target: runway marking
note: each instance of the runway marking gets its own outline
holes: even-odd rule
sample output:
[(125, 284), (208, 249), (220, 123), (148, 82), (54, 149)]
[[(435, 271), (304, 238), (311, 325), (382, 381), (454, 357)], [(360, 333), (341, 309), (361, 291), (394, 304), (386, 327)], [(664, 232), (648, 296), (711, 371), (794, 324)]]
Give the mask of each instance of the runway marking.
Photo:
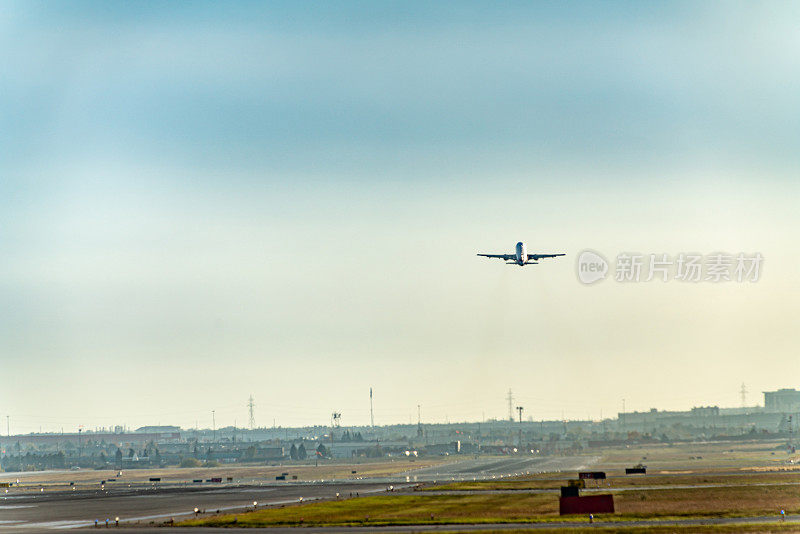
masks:
[(76, 528), (84, 526), (92, 526), (95, 522), (59, 521), (49, 521), (51, 522), (30, 523), (18, 522), (12, 527), (17, 528), (60, 529)]

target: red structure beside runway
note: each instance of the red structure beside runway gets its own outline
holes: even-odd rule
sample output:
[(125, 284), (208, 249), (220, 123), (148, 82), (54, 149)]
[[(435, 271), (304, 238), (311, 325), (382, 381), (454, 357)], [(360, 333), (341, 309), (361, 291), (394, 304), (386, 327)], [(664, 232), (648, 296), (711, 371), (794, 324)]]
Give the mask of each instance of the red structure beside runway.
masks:
[(613, 495), (608, 494), (604, 495), (578, 496), (560, 497), (559, 503), (559, 511), (560, 515), (577, 514), (614, 513), (614, 508)]

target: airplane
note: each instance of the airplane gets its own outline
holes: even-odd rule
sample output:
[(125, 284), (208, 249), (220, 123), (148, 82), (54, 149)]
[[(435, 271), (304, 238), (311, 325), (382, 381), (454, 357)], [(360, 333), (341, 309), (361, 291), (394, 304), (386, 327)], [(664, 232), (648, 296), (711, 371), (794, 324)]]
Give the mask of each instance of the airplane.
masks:
[(527, 254), (526, 245), (522, 242), (518, 242), (516, 245), (516, 250), (515, 254), (501, 254), (497, 255), (493, 254), (476, 254), (479, 256), (503, 259), (508, 264), (515, 264), (521, 266), (532, 264), (538, 264), (539, 259), (556, 257), (566, 255), (562, 253), (556, 254)]

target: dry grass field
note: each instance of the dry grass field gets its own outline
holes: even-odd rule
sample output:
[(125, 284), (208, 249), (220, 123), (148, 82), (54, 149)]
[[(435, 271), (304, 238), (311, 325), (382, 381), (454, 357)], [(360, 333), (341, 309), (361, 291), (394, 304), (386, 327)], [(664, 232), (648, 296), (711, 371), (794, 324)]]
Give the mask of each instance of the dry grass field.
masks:
[(552, 495), (534, 494), (519, 495), (509, 499), (506, 495), (490, 494), (486, 495), (458, 495), (450, 496), (428, 495), (409, 495), (377, 496), (326, 502), (264, 510), (245, 514), (219, 516), (197, 521), (186, 521), (184, 525), (227, 526), (235, 524), (241, 526), (312, 525), (372, 525), (434, 523), (527, 521), (540, 516), (555, 516), (559, 505)]
[[(523, 494), (501, 494), (495, 493), (452, 495), (386, 495), (260, 510), (246, 514), (226, 515), (186, 522), (185, 525), (227, 526), (330, 525), (379, 525), (473, 523), (538, 522), (574, 520), (574, 516), (558, 516), (558, 496), (551, 494)], [(769, 516), (777, 517), (781, 509), (792, 515), (800, 512), (800, 492), (797, 487), (775, 486), (766, 487), (746, 486), (745, 487), (631, 491), (615, 495), (616, 514), (597, 517), (598, 521), (610, 519), (627, 521), (645, 519)]]
[(605, 469), (623, 471), (625, 467), (638, 463), (646, 464), (651, 472), (685, 471), (712, 470), (728, 468), (770, 468), (781, 467), (787, 469), (800, 469), (800, 455), (788, 453), (785, 447), (785, 441), (757, 441), (734, 443), (724, 442), (691, 443), (672, 445), (654, 445), (604, 450), (602, 464)]
[[(746, 472), (736, 469), (713, 473), (683, 473), (639, 476), (635, 475), (609, 474), (607, 479), (598, 481), (586, 480), (586, 489), (605, 489), (611, 491), (620, 488), (626, 488), (681, 485), (688, 486), (769, 485), (800, 485), (800, 471)], [(573, 475), (556, 478), (538, 477), (522, 477), (502, 480), (457, 482), (439, 486), (426, 486), (422, 491), (454, 491), (527, 490), (557, 489), (566, 484), (568, 479), (577, 477)]]
[(744, 524), (740, 523), (728, 525), (698, 525), (640, 526), (632, 525), (623, 527), (617, 526), (603, 526), (597, 523), (583, 527), (579, 526), (570, 526), (568, 530), (564, 528), (556, 528), (538, 527), (534, 530), (529, 529), (479, 530), (480, 533), (516, 534), (524, 532), (529, 534), (533, 532), (539, 534), (590, 533), (600, 533), (605, 534), (621, 532), (628, 534), (670, 534), (675, 533), (708, 534), (757, 533), (761, 534), (778, 533), (800, 532), (800, 524), (794, 523), (774, 523), (758, 523)]
[(800, 488), (796, 486), (762, 486), (751, 485), (745, 486), (649, 490), (620, 492), (615, 494), (615, 503), (618, 513), (624, 516), (648, 518), (665, 516), (674, 517), (688, 516), (725, 517), (772, 515), (777, 516), (782, 509), (788, 514), (800, 514)]

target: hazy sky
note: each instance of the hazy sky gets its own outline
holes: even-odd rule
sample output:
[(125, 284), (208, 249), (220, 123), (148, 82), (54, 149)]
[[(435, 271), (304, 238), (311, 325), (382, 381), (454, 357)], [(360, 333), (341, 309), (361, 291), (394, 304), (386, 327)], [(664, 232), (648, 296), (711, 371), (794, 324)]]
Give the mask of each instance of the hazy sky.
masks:
[[(337, 409), (344, 425), (369, 423), (369, 386), (375, 389), (376, 423), (409, 422), (421, 403), (424, 422), (505, 417), (508, 388), (533, 418), (600, 418), (627, 409), (685, 409), (697, 405), (737, 406), (739, 385), (747, 383), (749, 404), (762, 403), (761, 390), (800, 386), (798, 375), (800, 108), (800, 4), (787, 2), (395, 3), (36, 2), (0, 3), (0, 415), (11, 414), (12, 433), (110, 425), (172, 424), (210, 426), (214, 409), (218, 426), (247, 423), (247, 395), (254, 394), (259, 425), (326, 424)], [(754, 284), (604, 283), (583, 287), (575, 277), (575, 258), (586, 247), (605, 253), (759, 252), (765, 256), (761, 280)], [(568, 256), (523, 269), (476, 257), (477, 252), (510, 252), (520, 239), (533, 251), (566, 252)]]

